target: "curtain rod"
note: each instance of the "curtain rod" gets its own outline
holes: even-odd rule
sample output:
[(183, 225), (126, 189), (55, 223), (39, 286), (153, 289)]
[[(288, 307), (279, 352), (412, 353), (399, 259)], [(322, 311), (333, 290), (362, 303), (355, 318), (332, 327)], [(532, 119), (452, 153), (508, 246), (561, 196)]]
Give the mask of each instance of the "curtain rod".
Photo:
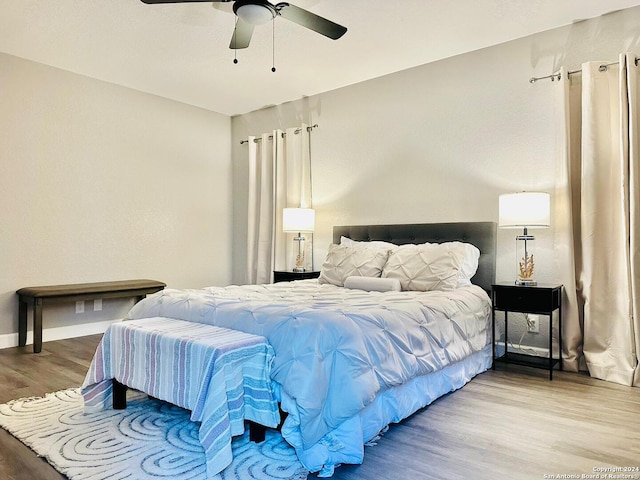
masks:
[[(546, 76), (538, 77), (532, 77), (529, 79), (529, 83), (533, 84), (540, 80), (549, 79), (552, 81), (560, 81), (562, 75), (558, 72)], [(609, 66), (619, 64), (618, 60), (616, 62), (610, 62), (612, 63), (603, 64), (599, 66), (599, 71), (602, 72), (606, 71)], [(570, 71), (566, 73), (570, 76), (574, 74), (581, 73), (581, 69)], [(634, 62), (635, 66), (638, 66), (639, 58), (635, 56)]]
[[(318, 127), (318, 124), (314, 124), (314, 125), (306, 127), (307, 131), (310, 132), (314, 129)], [(297, 135), (301, 132), (301, 128), (297, 128), (293, 133)], [(247, 140), (242, 140), (241, 139), (240, 144), (250, 143), (249, 142), (248, 138)], [(261, 138), (257, 137), (259, 138), (254, 138), (254, 143), (261, 141)], [(273, 140), (273, 135), (269, 135), (269, 140)], [(286, 135), (286, 132), (283, 132), (282, 135), (283, 139)]]

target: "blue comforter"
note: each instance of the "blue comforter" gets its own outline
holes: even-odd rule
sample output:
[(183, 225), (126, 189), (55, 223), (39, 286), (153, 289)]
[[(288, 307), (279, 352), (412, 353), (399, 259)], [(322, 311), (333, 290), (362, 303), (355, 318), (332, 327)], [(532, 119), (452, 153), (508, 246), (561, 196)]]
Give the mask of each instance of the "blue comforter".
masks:
[(267, 285), (216, 287), (197, 290), (179, 290), (167, 289), (150, 296), (133, 307), (127, 318), (134, 319), (159, 316), (210, 324), (264, 336), (274, 349), (275, 357), (271, 377), (294, 404), (295, 415), (289, 421), (297, 425), (301, 445), (293, 445), (298, 450), (305, 450), (322, 441), (326, 442), (329, 434), (372, 402), (380, 392), (403, 384), (416, 377), (437, 371), (485, 348), (490, 342), (490, 302), (485, 292), (475, 285), (450, 291), (418, 292), (363, 292), (307, 280)]

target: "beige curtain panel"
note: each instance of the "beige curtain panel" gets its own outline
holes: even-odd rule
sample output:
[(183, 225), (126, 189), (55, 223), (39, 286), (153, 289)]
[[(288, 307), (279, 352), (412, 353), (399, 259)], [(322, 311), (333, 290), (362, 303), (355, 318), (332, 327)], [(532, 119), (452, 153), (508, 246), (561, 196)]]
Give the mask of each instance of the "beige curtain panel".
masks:
[(305, 123), (299, 127), (265, 133), (258, 137), (248, 136), (249, 160), (247, 259), (246, 283), (251, 284), (261, 284), (273, 282), (273, 270), (293, 270), (293, 242), (287, 241), (287, 235), (282, 230), (282, 210), (287, 207), (296, 207), (311, 208), (311, 184), (310, 131)]
[(640, 262), (639, 247), (640, 168), (638, 154), (638, 68), (635, 64), (635, 55), (622, 54), (617, 65), (591, 61), (582, 65), (581, 74), (570, 74), (562, 68), (558, 101), (561, 129), (554, 215), (556, 267), (562, 278), (567, 298), (564, 304), (564, 368), (574, 371), (585, 369), (594, 377), (630, 386), (640, 386), (640, 371), (637, 354), (640, 350), (639, 289)]

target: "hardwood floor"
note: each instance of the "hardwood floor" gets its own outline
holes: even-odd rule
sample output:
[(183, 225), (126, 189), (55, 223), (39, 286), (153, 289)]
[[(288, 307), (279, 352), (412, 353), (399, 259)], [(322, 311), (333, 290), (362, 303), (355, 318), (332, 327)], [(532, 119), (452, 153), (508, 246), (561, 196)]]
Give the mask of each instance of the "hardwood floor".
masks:
[[(13, 399), (37, 396), (75, 386), (81, 386), (96, 348), (102, 336), (94, 335), (84, 337), (43, 343), (42, 353), (34, 354), (31, 345), (0, 350), (0, 403), (5, 403)], [(38, 457), (29, 449), (4, 430), (0, 428), (0, 480), (57, 480), (66, 478), (54, 469), (44, 460)]]
[[(482, 373), (460, 390), (439, 399), (430, 406), (391, 428), (378, 442), (377, 446), (366, 448), (364, 462), (361, 466), (342, 466), (336, 470), (335, 480), (375, 478), (429, 479), (493, 479), (589, 478), (596, 468), (629, 467), (640, 469), (640, 388), (632, 388), (593, 379), (585, 375), (558, 372), (551, 383), (546, 371), (512, 365), (499, 365), (499, 370)], [(640, 478), (640, 471), (636, 471), (633, 478)]]
[[(510, 365), (500, 365), (499, 370), (482, 373), (462, 389), (446, 396), (399, 424), (393, 425), (378, 441), (376, 446), (366, 447), (364, 463), (360, 465), (344, 465), (336, 469), (334, 480), (395, 479), (510, 479), (533, 479), (556, 478), (560, 475), (587, 475), (597, 473), (593, 469), (611, 467), (640, 467), (640, 388), (631, 388), (592, 379), (585, 375), (558, 372), (551, 383), (545, 371)], [(30, 346), (0, 350), (0, 404), (21, 397), (35, 396), (81, 384), (101, 336), (96, 336), (43, 343), (43, 353), (33, 354)], [(45, 480), (65, 478), (7, 433), (0, 429), (0, 480)], [(640, 479), (640, 472), (627, 472), (632, 475)]]

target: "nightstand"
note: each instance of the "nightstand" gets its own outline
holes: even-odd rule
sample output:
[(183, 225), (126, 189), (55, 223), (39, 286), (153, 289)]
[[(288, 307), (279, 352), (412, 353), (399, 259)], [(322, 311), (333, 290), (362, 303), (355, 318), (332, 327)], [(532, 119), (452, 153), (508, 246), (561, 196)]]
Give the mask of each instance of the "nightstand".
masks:
[(274, 271), (274, 283), (291, 281), (298, 280), (311, 279), (318, 278), (321, 272), (317, 271), (294, 272), (292, 271)]
[[(495, 362), (498, 361), (549, 369), (549, 380), (553, 379), (553, 370), (556, 364), (562, 371), (562, 285), (552, 284), (540, 284), (533, 286), (525, 286), (507, 283), (492, 284), (492, 355), (493, 361), (492, 368), (495, 369)], [(508, 312), (531, 314), (547, 315), (549, 319), (549, 350), (548, 357), (542, 357), (508, 352)], [(505, 352), (503, 356), (496, 358), (496, 341), (495, 337), (496, 325), (496, 311), (503, 311), (505, 323)], [(553, 312), (558, 310), (558, 359), (553, 359), (553, 337), (552, 333), (553, 319)]]

